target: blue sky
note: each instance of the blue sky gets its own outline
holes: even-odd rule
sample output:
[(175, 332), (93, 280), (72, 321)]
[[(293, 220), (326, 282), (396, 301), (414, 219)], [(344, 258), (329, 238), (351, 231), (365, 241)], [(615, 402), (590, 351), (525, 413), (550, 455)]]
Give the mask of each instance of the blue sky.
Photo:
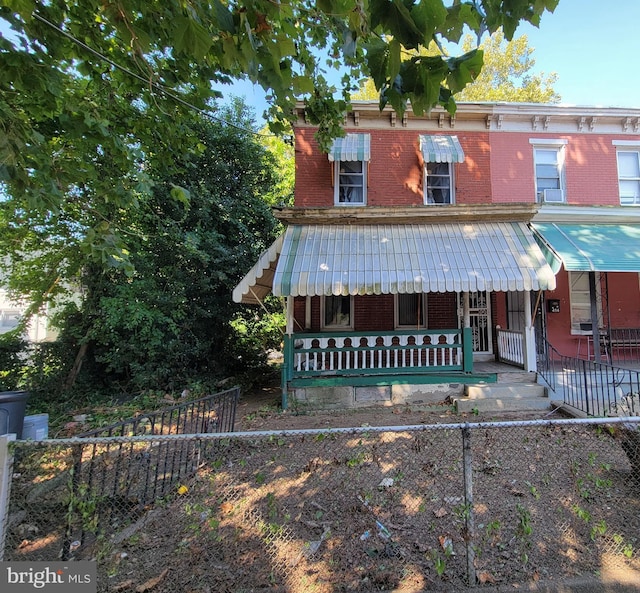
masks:
[(535, 51), (536, 70), (547, 73), (556, 72), (559, 80), (555, 86), (562, 98), (562, 103), (577, 105), (617, 107), (640, 107), (640, 76), (637, 61), (640, 57), (640, 36), (638, 28), (640, 21), (640, 0), (561, 0), (554, 13), (544, 15), (539, 29), (529, 26), (521, 26), (515, 35), (526, 34), (530, 45)]
[[(640, 68), (636, 63), (640, 58), (640, 0), (561, 0), (554, 13), (544, 13), (539, 29), (524, 23), (516, 32), (516, 37), (526, 33), (530, 45), (534, 50), (535, 70), (546, 74), (557, 73), (558, 79), (555, 87), (562, 99), (562, 104), (587, 106), (622, 107), (640, 108)], [(238, 83), (229, 93), (244, 96), (259, 118), (264, 108), (263, 93), (248, 83)]]
[[(525, 24), (517, 30), (516, 35), (526, 34), (530, 45), (535, 51), (536, 70), (548, 74), (555, 71), (558, 75), (558, 81), (555, 87), (562, 97), (562, 103), (577, 105), (594, 106), (640, 107), (640, 76), (637, 61), (640, 57), (640, 35), (638, 29), (640, 22), (640, 0), (561, 0), (553, 15), (545, 12), (539, 29)], [(253, 106), (259, 118), (265, 106), (263, 93), (259, 88), (255, 89), (248, 83), (240, 83), (230, 88), (224, 89), (225, 93), (245, 96), (248, 103)], [(6, 29), (0, 25), (0, 32), (6, 33)]]

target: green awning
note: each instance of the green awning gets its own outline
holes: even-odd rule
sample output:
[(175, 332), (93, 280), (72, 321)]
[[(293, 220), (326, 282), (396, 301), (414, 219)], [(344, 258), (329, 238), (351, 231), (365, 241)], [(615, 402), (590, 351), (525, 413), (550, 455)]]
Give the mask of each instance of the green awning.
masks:
[(640, 224), (593, 224), (533, 223), (534, 235), (553, 270), (556, 274), (562, 264), (567, 271), (635, 272), (640, 272)]
[(464, 153), (457, 136), (443, 135), (422, 135), (420, 138), (421, 151), (425, 162), (432, 162), (463, 163), (465, 158)]
[(342, 138), (335, 139), (328, 155), (329, 161), (370, 161), (370, 134), (361, 134), (351, 133)]

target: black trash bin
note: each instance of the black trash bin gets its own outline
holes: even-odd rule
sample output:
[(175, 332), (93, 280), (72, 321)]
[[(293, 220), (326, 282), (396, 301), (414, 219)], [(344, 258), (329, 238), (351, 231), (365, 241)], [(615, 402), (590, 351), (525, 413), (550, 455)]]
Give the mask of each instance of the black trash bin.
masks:
[(15, 433), (17, 438), (21, 440), (27, 401), (30, 392), (24, 391), (6, 391), (0, 393), (0, 434), (6, 434)]

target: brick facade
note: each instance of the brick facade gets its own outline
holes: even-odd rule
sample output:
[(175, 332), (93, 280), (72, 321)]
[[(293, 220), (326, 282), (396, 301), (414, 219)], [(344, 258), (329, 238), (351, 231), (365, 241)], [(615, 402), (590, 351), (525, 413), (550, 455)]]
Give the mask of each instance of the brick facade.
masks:
[[(370, 134), (371, 154), (367, 172), (367, 207), (441, 208), (447, 214), (447, 205), (424, 205), (424, 164), (420, 149), (420, 134), (456, 135), (464, 151), (464, 162), (454, 164), (455, 205), (459, 206), (537, 204), (534, 148), (547, 142), (562, 148), (564, 159), (564, 221), (571, 220), (570, 207), (608, 207), (621, 211), (618, 182), (617, 142), (621, 141), (630, 150), (640, 150), (640, 110), (569, 108), (558, 106), (461, 104), (455, 118), (437, 112), (419, 119), (411, 115), (402, 121), (388, 110), (382, 113), (364, 103), (347, 116), (346, 132)], [(295, 130), (296, 175), (295, 188), (295, 209), (334, 208), (334, 164), (319, 149), (314, 137), (315, 129), (305, 123), (302, 109)], [(562, 269), (557, 275), (557, 289), (543, 296), (537, 317), (544, 316), (547, 339), (564, 354), (575, 354), (576, 336), (572, 334), (569, 274)], [(608, 278), (610, 327), (640, 327), (640, 285), (638, 273), (609, 273)], [(394, 295), (354, 297), (353, 314), (354, 331), (394, 330)], [(429, 329), (444, 329), (458, 326), (456, 294), (428, 293), (427, 298), (427, 324)], [(504, 293), (493, 293), (491, 326), (508, 327), (507, 299)], [(320, 330), (320, 296), (310, 299), (310, 331)], [(295, 298), (295, 331), (305, 328), (306, 298)], [(547, 314), (544, 297), (560, 300), (560, 313)], [(640, 217), (640, 208), (626, 206), (625, 215)], [(340, 207), (349, 213), (349, 205)]]

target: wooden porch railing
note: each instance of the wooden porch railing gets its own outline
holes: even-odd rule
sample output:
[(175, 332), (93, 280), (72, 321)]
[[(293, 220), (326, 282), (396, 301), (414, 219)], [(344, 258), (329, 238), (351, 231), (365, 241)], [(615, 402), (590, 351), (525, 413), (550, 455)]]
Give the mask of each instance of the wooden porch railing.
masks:
[(497, 329), (498, 361), (508, 363), (525, 368), (525, 337), (523, 332), (515, 331), (511, 330)]
[(326, 375), (336, 376), (442, 372), (447, 371), (459, 371), (472, 372), (472, 353), (471, 328), (463, 329), (398, 331), (390, 332), (312, 333), (297, 333), (285, 338), (285, 364), (288, 379)]

